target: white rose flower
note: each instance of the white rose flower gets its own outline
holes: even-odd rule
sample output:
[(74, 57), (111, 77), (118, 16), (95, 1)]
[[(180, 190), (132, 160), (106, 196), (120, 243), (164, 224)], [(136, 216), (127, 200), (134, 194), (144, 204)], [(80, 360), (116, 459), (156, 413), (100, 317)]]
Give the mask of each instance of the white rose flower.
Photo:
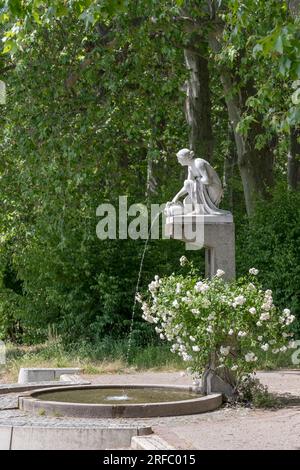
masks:
[(234, 334), (234, 330), (232, 328), (228, 331), (228, 335), (230, 335), (230, 336)]
[(193, 347), (192, 345), (192, 350), (195, 352), (199, 352), (200, 351), (200, 347), (196, 345), (194, 345)]
[(200, 313), (198, 309), (192, 309), (191, 311), (194, 315), (198, 315)]
[(296, 341), (292, 341), (294, 340), (290, 341), (289, 340), (288, 347), (289, 349), (293, 349), (297, 348), (297, 346)]
[(238, 365), (233, 365), (231, 368), (232, 371), (236, 371), (238, 369)]
[(270, 314), (267, 312), (265, 312), (260, 315), (260, 320), (262, 321), (266, 321), (270, 319)]
[(286, 346), (282, 346), (280, 349), (281, 352), (286, 352), (287, 351), (287, 347)]
[(254, 307), (253, 307), (249, 308), (250, 315), (251, 314), (253, 315), (256, 314), (256, 308)]
[(157, 290), (159, 286), (159, 282), (157, 281), (153, 281), (148, 285), (148, 289), (149, 291), (152, 295), (156, 293), (156, 289)]
[(246, 354), (245, 357), (246, 362), (254, 362), (258, 359), (257, 358), (253, 352), (250, 352)]
[(249, 273), (253, 275), (257, 275), (259, 271), (259, 270), (255, 268), (251, 268), (250, 270), (249, 268)]
[(211, 325), (209, 325), (206, 329), (206, 330), (208, 333), (212, 333), (213, 331), (213, 329)]
[(165, 337), (161, 332), (160, 336), (160, 340), (161, 338), (162, 340), (166, 338)]
[(246, 302), (246, 298), (242, 295), (237, 296), (234, 300), (234, 302), (238, 305), (242, 305)]
[(238, 337), (244, 337), (248, 334), (244, 331), (239, 331), (238, 333)]
[(269, 348), (269, 344), (268, 343), (264, 343), (266, 344), (261, 345), (261, 349), (265, 351), (267, 351)]
[(175, 299), (172, 304), (173, 307), (177, 309), (178, 307), (179, 309), (179, 304), (177, 300), (178, 299)]
[(189, 336), (189, 339), (193, 342), (197, 341), (196, 340), (193, 336)]
[(283, 314), (286, 316), (289, 316), (291, 312), (288, 308), (286, 308), (283, 310)]
[(185, 266), (188, 262), (188, 258), (187, 260), (186, 256), (181, 256), (180, 260), (178, 261), (180, 261), (180, 265), (183, 266)]
[(262, 336), (258, 336), (258, 341), (262, 341), (263, 339), (263, 337)]
[(176, 286), (176, 293), (179, 294), (181, 290), (182, 286), (180, 283), (177, 283)]
[(194, 289), (198, 292), (200, 292), (201, 286), (202, 288), (203, 282), (201, 281), (199, 281), (195, 284)]
[(286, 321), (286, 325), (288, 325), (292, 323), (295, 319), (295, 316), (293, 315), (289, 315), (291, 316), (287, 317)]
[(272, 304), (267, 302), (266, 302), (262, 304), (262, 309), (266, 311), (268, 311), (272, 308)]
[(192, 360), (192, 356), (187, 354), (183, 354), (182, 357), (185, 362), (191, 361)]
[(226, 273), (222, 270), (220, 269), (218, 269), (216, 273), (216, 277), (220, 278), (221, 277)]
[(255, 324), (259, 327), (262, 326), (262, 325), (261, 321), (259, 321)]
[(227, 356), (229, 354), (230, 350), (230, 346), (224, 347), (225, 346), (221, 346), (220, 349), (220, 353), (225, 356)]
[(202, 292), (201, 293), (205, 292), (209, 289), (209, 285), (205, 283), (201, 282), (203, 281), (198, 281), (195, 286), (195, 290), (198, 292)]
[(160, 334), (162, 331), (163, 330), (157, 327), (155, 327), (155, 329), (156, 333)]

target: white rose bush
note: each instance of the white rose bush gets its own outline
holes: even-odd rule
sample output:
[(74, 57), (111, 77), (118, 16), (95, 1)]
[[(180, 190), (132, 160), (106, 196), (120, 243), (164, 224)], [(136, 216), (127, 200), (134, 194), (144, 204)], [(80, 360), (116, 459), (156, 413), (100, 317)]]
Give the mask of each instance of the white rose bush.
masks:
[[(289, 309), (280, 310), (273, 303), (272, 291), (262, 289), (257, 279), (258, 269), (251, 268), (248, 275), (239, 279), (229, 282), (224, 282), (223, 278), (224, 272), (219, 269), (213, 279), (199, 279), (192, 265), (189, 263), (190, 269), (186, 275), (173, 275), (160, 279), (157, 275), (149, 285), (149, 296), (144, 300), (139, 293), (137, 299), (141, 304), (143, 319), (153, 324), (157, 333), (161, 339), (170, 343), (170, 350), (181, 357), (186, 362), (189, 369), (194, 375), (200, 376), (209, 362), (210, 354), (214, 352), (217, 362), (216, 367), (221, 368), (225, 367), (234, 372), (237, 380), (245, 375), (253, 372), (257, 367), (258, 351), (268, 351), (275, 355), (295, 346), (290, 326), (295, 319)], [(181, 266), (186, 266), (189, 262), (183, 256), (180, 260)]]

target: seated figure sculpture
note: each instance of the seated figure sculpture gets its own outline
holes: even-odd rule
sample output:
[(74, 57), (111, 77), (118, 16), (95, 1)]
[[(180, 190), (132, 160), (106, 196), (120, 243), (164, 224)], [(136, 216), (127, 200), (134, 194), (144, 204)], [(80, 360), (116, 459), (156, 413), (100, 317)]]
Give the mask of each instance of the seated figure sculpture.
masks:
[[(179, 163), (183, 166), (188, 166), (188, 177), (184, 182), (182, 189), (176, 194), (172, 201), (166, 204), (165, 212), (167, 216), (183, 214), (189, 215), (193, 214), (212, 215), (224, 215), (230, 212), (217, 208), (220, 202), (223, 194), (223, 188), (219, 177), (211, 165), (205, 160), (201, 158), (195, 158), (193, 150), (185, 149), (181, 149), (176, 155)], [(183, 204), (180, 201), (180, 197), (185, 196)]]

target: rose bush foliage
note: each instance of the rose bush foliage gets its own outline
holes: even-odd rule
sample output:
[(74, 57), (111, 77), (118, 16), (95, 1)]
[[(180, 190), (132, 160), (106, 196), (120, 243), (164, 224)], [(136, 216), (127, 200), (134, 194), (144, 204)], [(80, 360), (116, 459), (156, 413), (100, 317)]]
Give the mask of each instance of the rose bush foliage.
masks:
[(186, 258), (181, 257), (181, 265), (189, 264), (189, 270), (187, 274), (172, 275), (161, 279), (157, 276), (149, 285), (149, 296), (145, 300), (139, 293), (137, 299), (141, 304), (144, 320), (155, 325), (155, 329), (161, 339), (169, 341), (171, 351), (181, 356), (188, 364), (190, 370), (195, 374), (200, 375), (209, 362), (211, 353), (215, 352), (216, 364), (217, 368), (227, 367), (236, 372), (237, 377), (253, 372), (257, 366), (257, 350), (270, 351), (274, 354), (285, 351), (289, 348), (294, 348), (293, 333), (288, 330), (295, 318), (288, 309), (281, 310), (274, 305), (271, 290), (263, 290), (257, 279), (258, 270), (251, 268), (248, 275), (230, 282), (224, 282), (223, 278), (224, 272), (220, 269), (212, 279), (200, 280), (192, 265)]

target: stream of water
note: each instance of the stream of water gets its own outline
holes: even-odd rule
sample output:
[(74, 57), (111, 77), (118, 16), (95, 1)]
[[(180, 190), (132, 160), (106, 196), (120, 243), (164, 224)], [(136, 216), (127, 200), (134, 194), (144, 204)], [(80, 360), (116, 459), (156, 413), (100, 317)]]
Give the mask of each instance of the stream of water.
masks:
[(162, 210), (160, 210), (156, 215), (154, 218), (148, 231), (147, 238), (144, 245), (142, 252), (141, 258), (138, 275), (135, 291), (134, 298), (134, 302), (133, 304), (131, 320), (129, 334), (127, 351), (126, 358), (126, 365), (128, 365), (129, 361), (132, 343), (132, 338), (134, 322), (136, 306), (137, 301), (136, 297), (138, 293), (139, 289), (143, 266), (146, 252), (149, 241), (152, 228), (155, 222), (162, 212)]

